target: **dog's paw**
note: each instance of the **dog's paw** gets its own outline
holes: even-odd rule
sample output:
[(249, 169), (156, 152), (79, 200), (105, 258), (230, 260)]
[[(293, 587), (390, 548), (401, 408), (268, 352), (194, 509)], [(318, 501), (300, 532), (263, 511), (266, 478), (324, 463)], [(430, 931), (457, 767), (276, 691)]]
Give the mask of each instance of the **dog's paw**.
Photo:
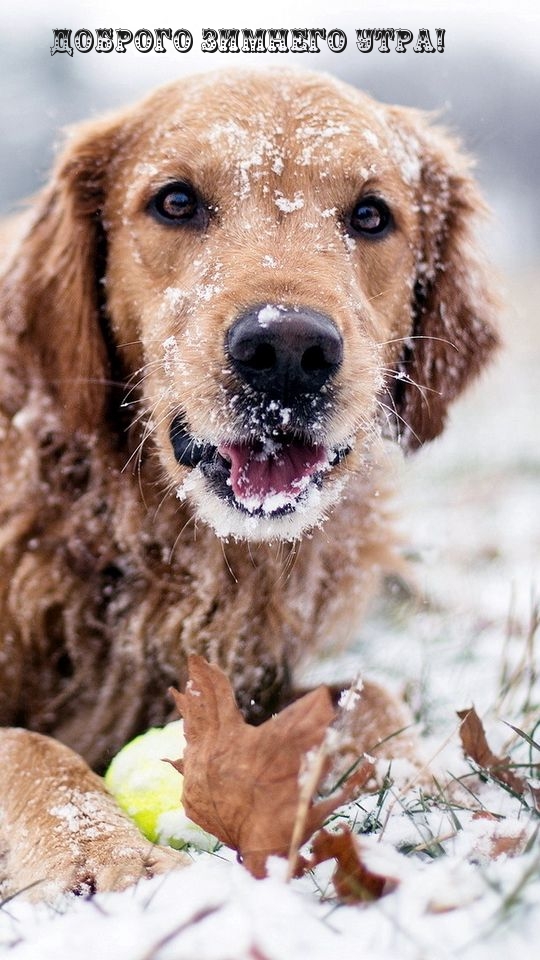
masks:
[[(66, 863), (54, 879), (55, 893), (71, 893), (77, 896), (89, 897), (98, 892), (122, 891), (144, 879), (150, 879), (154, 877), (188, 865), (191, 861), (187, 855), (169, 848), (153, 845), (141, 837), (140, 842), (126, 846), (119, 850), (116, 843), (111, 844), (111, 849), (107, 850), (102, 847), (91, 860), (74, 868), (72, 863)], [(35, 899), (43, 899), (43, 891), (36, 887)]]
[(6, 780), (0, 799), (0, 873), (4, 873), (3, 896), (19, 896), (36, 901), (51, 900), (64, 893), (90, 895), (95, 892), (121, 890), (139, 881), (190, 863), (189, 857), (172, 849), (154, 845), (141, 834), (135, 824), (120, 809), (99, 778), (77, 754), (58, 742), (38, 734), (22, 730), (0, 730), (0, 757), (11, 774)]

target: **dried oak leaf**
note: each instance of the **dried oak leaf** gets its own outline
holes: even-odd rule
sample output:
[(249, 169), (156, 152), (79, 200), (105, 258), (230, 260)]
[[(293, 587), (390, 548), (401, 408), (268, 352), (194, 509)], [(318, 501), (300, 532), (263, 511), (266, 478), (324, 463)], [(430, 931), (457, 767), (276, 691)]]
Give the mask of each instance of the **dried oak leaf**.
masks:
[(493, 776), (497, 780), (505, 784), (521, 796), (525, 789), (526, 781), (514, 773), (511, 768), (511, 757), (500, 757), (493, 753), (488, 744), (482, 723), (474, 707), (457, 712), (458, 717), (462, 720), (460, 727), (460, 736), (464, 753), (483, 769)]
[(189, 679), (185, 693), (172, 692), (179, 711), (183, 717), (186, 746), (183, 759), (172, 764), (185, 776), (182, 801), (187, 815), (200, 826), (237, 851), (249, 871), (256, 877), (266, 876), (266, 861), (269, 855), (288, 856), (295, 831), (298, 847), (313, 834), (336, 807), (345, 802), (372, 773), (372, 765), (337, 792), (315, 804), (312, 800), (302, 812), (300, 831), (298, 814), (301, 795), (299, 776), (306, 755), (321, 748), (334, 714), (328, 690), (320, 686), (257, 727), (248, 725), (236, 705), (229, 680), (221, 669), (192, 654), (188, 661)]
[(375, 873), (363, 863), (361, 843), (347, 827), (337, 832), (330, 832), (321, 829), (312, 840), (312, 856), (306, 865), (311, 869), (320, 863), (332, 859), (336, 859), (336, 867), (332, 880), (338, 898), (344, 903), (358, 903), (376, 900), (397, 886), (397, 878)]

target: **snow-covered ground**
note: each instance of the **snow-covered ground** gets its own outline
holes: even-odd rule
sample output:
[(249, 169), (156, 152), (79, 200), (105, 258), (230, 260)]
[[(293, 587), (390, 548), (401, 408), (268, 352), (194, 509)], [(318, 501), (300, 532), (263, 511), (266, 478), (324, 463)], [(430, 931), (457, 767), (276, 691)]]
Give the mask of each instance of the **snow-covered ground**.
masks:
[[(427, 799), (417, 787), (402, 793), (398, 783), (343, 809), (339, 817), (363, 834), (367, 864), (398, 880), (394, 890), (379, 900), (362, 906), (340, 906), (333, 896), (326, 865), (300, 881), (284, 882), (282, 863), (274, 861), (269, 879), (255, 881), (224, 847), (213, 853), (193, 853), (194, 867), (141, 884), (124, 893), (33, 908), (17, 897), (0, 907), (0, 950), (15, 960), (247, 960), (433, 960), (459, 956), (461, 960), (486, 960), (530, 953), (540, 940), (540, 822), (529, 796), (524, 803), (495, 783), (479, 783), (460, 753), (456, 710), (475, 704), (483, 719), (491, 748), (526, 764), (534, 750), (501, 721), (506, 720), (540, 740), (539, 643), (533, 620), (540, 598), (540, 332), (536, 319), (540, 285), (532, 272), (518, 277), (509, 291), (504, 326), (507, 348), (494, 371), (458, 407), (446, 436), (405, 466), (399, 466), (400, 510), (416, 587), (393, 582), (361, 632), (352, 650), (319, 665), (312, 679), (353, 676), (360, 666), (370, 675), (404, 691), (423, 731), (425, 755), (432, 756), (441, 784), (462, 776), (465, 788), (458, 797), (449, 786), (437, 801)], [(503, 852), (517, 843), (522, 852), (513, 857)]]

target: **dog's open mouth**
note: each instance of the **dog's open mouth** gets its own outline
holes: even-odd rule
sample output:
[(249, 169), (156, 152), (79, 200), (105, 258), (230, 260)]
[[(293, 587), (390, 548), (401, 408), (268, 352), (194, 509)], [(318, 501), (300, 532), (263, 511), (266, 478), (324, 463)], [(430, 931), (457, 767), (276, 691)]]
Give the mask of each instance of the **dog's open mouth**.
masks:
[(324, 475), (346, 456), (351, 447), (330, 448), (292, 433), (279, 432), (272, 436), (232, 443), (223, 443), (217, 446), (195, 442), (177, 419), (171, 429), (171, 439), (177, 461), (185, 466), (198, 467), (210, 484), (214, 493), (237, 509), (252, 516), (281, 516), (295, 510), (313, 488), (322, 486)]
[(316, 475), (329, 468), (327, 450), (322, 446), (298, 442), (290, 438), (283, 437), (279, 440), (272, 438), (245, 444), (221, 445), (217, 453), (230, 464), (229, 484), (236, 501), (251, 513), (261, 510), (266, 514), (273, 513), (297, 501)]

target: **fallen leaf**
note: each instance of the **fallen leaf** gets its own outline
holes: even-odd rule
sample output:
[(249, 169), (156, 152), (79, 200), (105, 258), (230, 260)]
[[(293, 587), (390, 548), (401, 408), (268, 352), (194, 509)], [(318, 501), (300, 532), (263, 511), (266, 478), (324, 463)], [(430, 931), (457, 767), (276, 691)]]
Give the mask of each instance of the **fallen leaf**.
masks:
[(371, 901), (378, 899), (397, 885), (397, 878), (380, 875), (367, 868), (362, 859), (361, 841), (346, 828), (336, 832), (330, 832), (326, 830), (320, 830), (313, 839), (312, 844), (313, 855), (306, 865), (310, 869), (327, 860), (336, 859), (336, 867), (332, 880), (338, 898), (344, 903), (357, 903)]
[(328, 690), (320, 686), (256, 728), (247, 724), (236, 704), (229, 680), (221, 669), (192, 654), (188, 661), (189, 679), (185, 693), (172, 692), (179, 711), (184, 719), (184, 731), (187, 744), (183, 760), (172, 763), (184, 776), (182, 801), (187, 817), (237, 851), (248, 870), (256, 877), (265, 877), (267, 858), (271, 855), (288, 857), (296, 827), (295, 844), (299, 847), (320, 827), (332, 811), (351, 797), (372, 774), (374, 768), (368, 763), (338, 791), (314, 803), (314, 790), (304, 810), (301, 806), (302, 773), (306, 765), (306, 758), (315, 757), (322, 746), (334, 714)]
[(486, 834), (480, 835), (474, 847), (481, 855), (486, 855), (491, 859), (496, 859), (501, 856), (516, 856), (522, 853), (527, 843), (528, 832), (526, 827), (518, 828), (510, 832), (503, 816), (494, 814), (486, 810), (478, 810), (473, 813), (472, 819), (490, 821), (493, 825), (486, 829)]
[(527, 832), (525, 828), (513, 835), (500, 835), (495, 831), (490, 839), (491, 843), (491, 858), (496, 859), (501, 856), (514, 857), (523, 853), (527, 842)]
[(511, 768), (511, 757), (500, 757), (493, 753), (489, 747), (482, 723), (474, 707), (457, 712), (458, 717), (462, 720), (460, 727), (460, 736), (464, 753), (480, 767), (499, 781), (505, 784), (521, 796), (525, 789), (526, 781), (514, 773)]

